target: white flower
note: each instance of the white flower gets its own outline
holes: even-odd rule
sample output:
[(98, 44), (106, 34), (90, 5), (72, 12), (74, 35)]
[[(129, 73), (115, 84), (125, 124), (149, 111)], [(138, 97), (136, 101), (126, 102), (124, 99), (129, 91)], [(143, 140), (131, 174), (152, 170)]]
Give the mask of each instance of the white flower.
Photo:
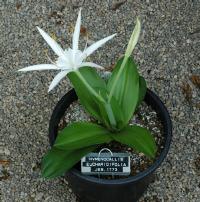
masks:
[(98, 41), (87, 48), (83, 51), (79, 50), (78, 47), (79, 38), (81, 25), (81, 11), (80, 9), (78, 16), (73, 35), (72, 44), (72, 50), (71, 48), (64, 50), (61, 47), (55, 40), (51, 38), (48, 34), (38, 27), (37, 28), (45, 40), (53, 50), (58, 56), (58, 58), (55, 63), (51, 64), (43, 64), (35, 65), (20, 69), (20, 70), (17, 71), (23, 71), (44, 70), (51, 70), (49, 69), (57, 70), (61, 70), (55, 77), (51, 83), (49, 87), (49, 88), (48, 92), (52, 90), (69, 72), (78, 70), (79, 68), (84, 66), (88, 66), (101, 69), (102, 67), (94, 63), (90, 62), (87, 62), (84, 60), (96, 50), (108, 41), (113, 38), (116, 34), (109, 36)]

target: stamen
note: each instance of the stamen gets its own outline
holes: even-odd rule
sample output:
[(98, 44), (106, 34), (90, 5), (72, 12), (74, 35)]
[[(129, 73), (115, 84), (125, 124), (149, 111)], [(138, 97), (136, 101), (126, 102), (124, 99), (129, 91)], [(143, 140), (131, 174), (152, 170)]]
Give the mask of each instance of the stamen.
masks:
[(59, 68), (55, 62), (53, 62), (53, 61), (49, 56), (46, 50), (46, 53), (45, 53), (48, 60), (57, 67)]

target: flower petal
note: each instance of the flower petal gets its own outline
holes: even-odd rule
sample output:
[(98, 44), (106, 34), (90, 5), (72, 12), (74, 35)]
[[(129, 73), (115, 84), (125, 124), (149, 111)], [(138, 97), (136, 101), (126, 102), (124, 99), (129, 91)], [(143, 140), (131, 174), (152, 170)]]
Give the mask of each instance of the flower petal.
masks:
[(81, 9), (80, 9), (76, 23), (75, 28), (73, 35), (73, 40), (72, 44), (73, 42), (73, 47), (72, 47), (74, 51), (74, 55), (76, 52), (77, 49), (78, 51), (78, 45), (80, 32), (81, 22)]
[(58, 70), (59, 69), (56, 65), (50, 64), (41, 64), (37, 65), (34, 65), (17, 70), (20, 71), (29, 71), (40, 70), (38, 71), (43, 70), (52, 70), (53, 69)]
[(46, 32), (41, 29), (42, 28), (37, 27), (38, 30), (42, 36), (52, 49), (58, 56), (62, 56), (64, 55), (64, 51), (63, 50), (57, 42), (49, 36)]
[(83, 54), (87, 53), (86, 54), (87, 57), (90, 55), (96, 50), (108, 41), (113, 38), (116, 34), (112, 34), (114, 35), (109, 36), (98, 41), (93, 44), (86, 49)]
[(103, 69), (105, 68), (97, 64), (90, 62), (82, 62), (84, 63), (80, 63), (82, 64), (77, 67), (79, 68), (85, 66), (93, 67), (96, 68)]
[(63, 79), (67, 74), (68, 73), (72, 70), (64, 70), (66, 71), (62, 71), (57, 74), (54, 78), (49, 87), (48, 92), (49, 92)]

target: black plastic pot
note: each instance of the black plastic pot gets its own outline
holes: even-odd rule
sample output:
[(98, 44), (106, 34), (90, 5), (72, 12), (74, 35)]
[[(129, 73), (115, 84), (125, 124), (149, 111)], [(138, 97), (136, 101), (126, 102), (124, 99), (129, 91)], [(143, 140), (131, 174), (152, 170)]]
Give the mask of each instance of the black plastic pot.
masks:
[[(66, 173), (66, 177), (73, 191), (77, 195), (81, 202), (133, 202), (138, 200), (146, 189), (152, 178), (154, 172), (160, 165), (165, 158), (168, 152), (170, 146), (172, 135), (172, 125), (170, 117), (168, 112), (166, 108), (162, 102), (156, 94), (149, 90), (148, 89), (145, 98), (145, 102), (153, 108), (157, 112), (160, 119), (163, 125), (164, 129), (164, 134), (165, 139), (164, 148), (159, 158), (155, 162), (154, 164), (144, 171), (134, 176), (123, 179), (110, 180), (104, 179), (100, 179), (95, 177), (83, 175), (81, 174), (80, 170), (76, 169), (76, 166), (68, 172)], [(74, 90), (70, 90), (67, 94), (65, 94), (62, 98), (57, 104), (55, 108), (51, 117), (49, 128), (49, 136), (51, 147), (56, 139), (58, 129), (58, 125), (60, 121), (66, 110), (73, 101), (77, 100), (76, 94)]]

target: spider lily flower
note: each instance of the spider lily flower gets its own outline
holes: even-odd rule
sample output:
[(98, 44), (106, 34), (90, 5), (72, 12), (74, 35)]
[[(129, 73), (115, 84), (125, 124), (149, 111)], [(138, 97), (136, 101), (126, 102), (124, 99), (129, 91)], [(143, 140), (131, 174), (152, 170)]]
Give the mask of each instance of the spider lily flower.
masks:
[(23, 71), (44, 70), (60, 70), (60, 71), (54, 78), (49, 87), (49, 88), (48, 92), (52, 90), (69, 72), (76, 71), (81, 67), (88, 66), (96, 68), (103, 69), (101, 66), (92, 62), (86, 62), (85, 59), (100, 47), (115, 36), (116, 34), (111, 35), (96, 42), (82, 51), (78, 49), (78, 45), (80, 33), (81, 23), (81, 11), (80, 9), (78, 16), (75, 27), (72, 40), (72, 48), (67, 49), (63, 50), (59, 44), (53, 39), (44, 31), (41, 28), (37, 27), (38, 30), (44, 39), (49, 45), (56, 54), (57, 54), (58, 58), (55, 63), (49, 64), (44, 64), (34, 65), (20, 69), (20, 70), (17, 71)]

